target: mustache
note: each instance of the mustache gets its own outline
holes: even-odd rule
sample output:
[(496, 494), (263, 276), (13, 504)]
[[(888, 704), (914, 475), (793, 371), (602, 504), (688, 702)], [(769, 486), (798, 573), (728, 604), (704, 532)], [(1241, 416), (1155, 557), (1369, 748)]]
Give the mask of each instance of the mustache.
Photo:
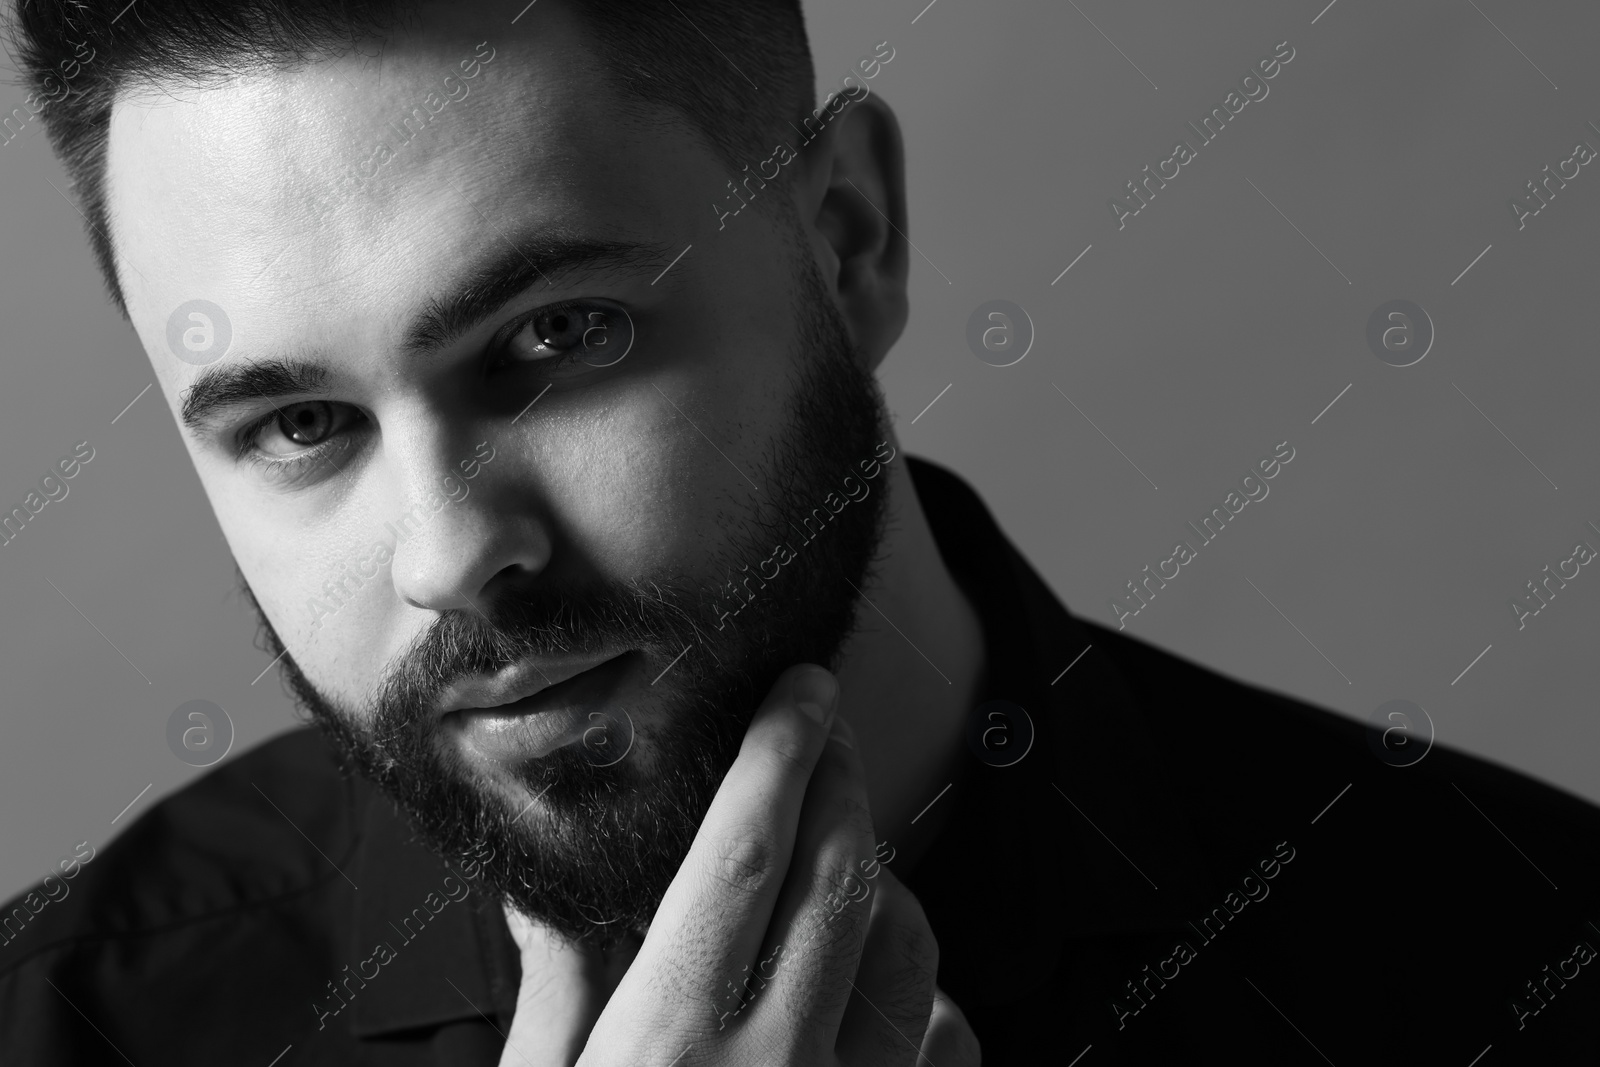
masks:
[(542, 587), (504, 591), (488, 604), (480, 600), (468, 606), (440, 614), (409, 648), (392, 659), (375, 701), (379, 722), (424, 715), (444, 689), (458, 680), (478, 674), (491, 674), (530, 658), (592, 654), (640, 649), (650, 656), (674, 657), (691, 644), (710, 646), (701, 636), (707, 620), (683, 605), (695, 602), (694, 594), (676, 584), (654, 582), (604, 583), (585, 587)]

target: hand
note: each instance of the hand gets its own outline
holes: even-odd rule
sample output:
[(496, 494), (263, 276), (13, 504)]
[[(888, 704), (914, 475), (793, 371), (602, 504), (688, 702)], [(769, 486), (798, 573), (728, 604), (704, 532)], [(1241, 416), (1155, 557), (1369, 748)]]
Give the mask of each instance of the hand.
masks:
[(935, 990), (938, 946), (919, 903), (887, 869), (873, 862), (874, 837), (861, 765), (848, 727), (836, 718), (837, 682), (821, 667), (801, 664), (781, 676), (756, 715), (680, 869), (667, 890), (637, 954), (593, 1027), (578, 1062), (579, 1067), (909, 1067), (930, 1062), (940, 1067), (978, 1067), (980, 1050), (959, 1009)]

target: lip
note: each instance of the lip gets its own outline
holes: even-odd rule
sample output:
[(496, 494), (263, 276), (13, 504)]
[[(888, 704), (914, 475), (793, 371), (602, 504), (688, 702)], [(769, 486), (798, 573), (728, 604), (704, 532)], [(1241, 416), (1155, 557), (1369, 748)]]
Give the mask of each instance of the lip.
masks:
[(510, 714), (513, 706), (628, 654), (624, 652), (608, 656), (541, 663), (528, 659), (511, 665), (491, 676), (482, 675), (457, 681), (446, 688), (439, 701), (437, 715), (441, 718), (455, 712), (480, 712), (501, 709)]
[(526, 660), (492, 676), (465, 680), (450, 688), (441, 706), (441, 722), (472, 757), (506, 765), (543, 756), (581, 740), (588, 750), (594, 740), (596, 757), (610, 762), (612, 752), (623, 753), (632, 746), (632, 720), (624, 710), (620, 718), (610, 710), (620, 692), (643, 682), (644, 653), (633, 649), (601, 660), (577, 660), (539, 667)]

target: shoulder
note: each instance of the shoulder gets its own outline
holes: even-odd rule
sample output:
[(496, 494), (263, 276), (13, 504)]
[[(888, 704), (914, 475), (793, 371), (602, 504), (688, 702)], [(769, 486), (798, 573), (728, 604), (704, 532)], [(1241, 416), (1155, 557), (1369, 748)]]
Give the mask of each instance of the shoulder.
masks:
[(1600, 836), (1600, 807), (1569, 792), (1487, 759), (1461, 751), (1436, 736), (1437, 721), (1395, 722), (1388, 759), (1383, 758), (1382, 728), (1227, 676), (1098, 623), (1078, 619), (1139, 701), (1156, 745), (1197, 818), (1205, 822), (1208, 811), (1252, 825), (1261, 824), (1268, 808), (1290, 808), (1285, 821), (1305, 826), (1348, 787), (1340, 802), (1389, 820), (1394, 837), (1428, 837), (1439, 843), (1477, 848), (1508, 835), (1521, 844), (1537, 842), (1558, 866)]
[[(1212, 897), (1190, 918), (1197, 948), (1220, 936), (1237, 973), (1273, 976), (1272, 1004), (1339, 1061), (1359, 1059), (1358, 1048), (1385, 1048), (1394, 1062), (1424, 1062), (1437, 1057), (1441, 1034), (1453, 1035), (1465, 1063), (1476, 1050), (1516, 1040), (1530, 1062), (1575, 1062), (1579, 1046), (1594, 1063), (1594, 1014), (1600, 993), (1585, 983), (1563, 997), (1535, 1027), (1524, 1020), (1544, 1012), (1533, 983), (1559, 965), (1569, 976), (1594, 953), (1593, 902), (1600, 897), (1600, 869), (1591, 858), (1600, 830), (1600, 808), (1578, 796), (1432, 737), (1449, 719), (1410, 724), (1404, 746), (1380, 744), (1384, 728), (1226, 677), (1102, 625), (1084, 625), (1141, 705), (1152, 747), (1183, 819), (1202, 849)], [(1384, 990), (1402, 991), (1404, 1010), (1351, 1012), (1351, 990), (1372, 989), (1376, 973)], [(1229, 977), (1225, 983), (1246, 1001), (1260, 993)]]
[(358, 783), (343, 776), (328, 745), (317, 730), (302, 727), (260, 745), (160, 801), (110, 843), (80, 842), (69, 864), (5, 904), (0, 912), (0, 980), (57, 950), (93, 943), (100, 944), (193, 926), (214, 918), (281, 904), (336, 878), (357, 843), (356, 803)]

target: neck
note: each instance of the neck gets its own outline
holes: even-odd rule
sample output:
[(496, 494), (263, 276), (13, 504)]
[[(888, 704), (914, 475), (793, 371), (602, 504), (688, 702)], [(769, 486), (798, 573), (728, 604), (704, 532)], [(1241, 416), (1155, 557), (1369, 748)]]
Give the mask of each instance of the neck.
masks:
[(886, 529), (873, 580), (863, 587), (867, 600), (858, 607), (857, 628), (845, 645), (837, 676), (840, 682), (839, 712), (853, 729), (864, 768), (876, 839), (895, 847), (894, 870), (903, 874), (913, 867), (950, 812), (950, 796), (928, 806), (970, 757), (964, 750), (964, 729), (984, 670), (984, 639), (978, 616), (944, 566), (902, 454), (888, 465), (881, 489), (889, 494)]

